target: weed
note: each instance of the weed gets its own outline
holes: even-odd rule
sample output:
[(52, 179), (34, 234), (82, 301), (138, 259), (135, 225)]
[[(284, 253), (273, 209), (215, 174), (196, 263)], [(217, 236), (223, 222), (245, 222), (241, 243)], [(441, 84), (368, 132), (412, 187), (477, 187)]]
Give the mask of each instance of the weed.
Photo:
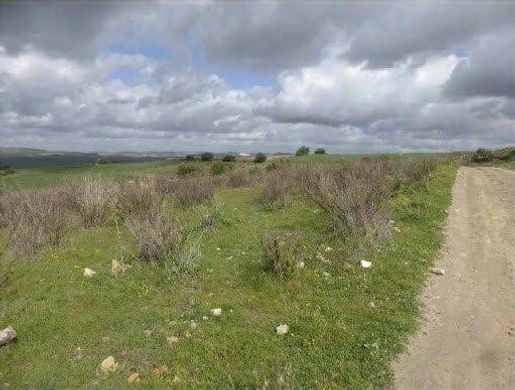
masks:
[(298, 259), (300, 253), (299, 248), (300, 234), (297, 232), (274, 232), (264, 237), (261, 242), (262, 250), (262, 257), (264, 268), (266, 271), (274, 274), (283, 279), (291, 277), (296, 273), (299, 268), (300, 262)]

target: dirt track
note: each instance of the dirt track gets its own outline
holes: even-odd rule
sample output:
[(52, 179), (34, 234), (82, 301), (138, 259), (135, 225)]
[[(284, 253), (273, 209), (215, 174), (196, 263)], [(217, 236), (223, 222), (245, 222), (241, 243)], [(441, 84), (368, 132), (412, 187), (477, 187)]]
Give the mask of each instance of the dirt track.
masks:
[(394, 366), (395, 378), (395, 389), (403, 390), (440, 389), (486, 390), (505, 389), (515, 390), (515, 172), (494, 168), (460, 168), (453, 190), (453, 202), (449, 212), (446, 240), (441, 257), (434, 265), (446, 270), (445, 276), (430, 275), (422, 298), (425, 308), (425, 322), (410, 344), (407, 351)]

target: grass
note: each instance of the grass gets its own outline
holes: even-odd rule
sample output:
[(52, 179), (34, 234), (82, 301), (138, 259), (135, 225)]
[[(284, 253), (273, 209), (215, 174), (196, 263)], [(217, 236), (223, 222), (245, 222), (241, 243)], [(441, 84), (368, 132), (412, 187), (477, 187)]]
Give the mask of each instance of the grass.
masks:
[[(355, 249), (352, 238), (334, 235), (328, 229), (331, 217), (307, 201), (297, 197), (282, 208), (266, 208), (260, 200), (260, 191), (256, 187), (218, 190), (213, 201), (179, 209), (174, 217), (199, 236), (202, 256), (196, 274), (170, 274), (156, 266), (134, 262), (131, 269), (115, 277), (110, 274), (111, 259), (129, 259), (136, 249), (129, 232), (116, 224), (100, 228), (76, 230), (64, 238), (61, 248), (45, 250), (37, 259), (0, 264), (0, 329), (12, 323), (18, 334), (18, 341), (0, 349), (0, 382), (15, 388), (124, 388), (130, 372), (140, 372), (140, 387), (223, 388), (321, 388), (369, 389), (388, 384), (391, 378), (390, 363), (415, 328), (418, 314), (417, 298), (427, 269), (438, 250), (456, 168), (445, 164), (425, 181), (401, 186), (393, 201), (392, 218), (399, 229), (377, 249)], [(261, 255), (261, 240), (269, 231), (302, 231), (301, 243), (306, 259), (305, 268), (293, 278), (284, 280), (264, 271)], [(106, 377), (98, 374), (100, 361), (112, 354), (120, 364), (118, 371)], [(122, 177), (152, 168), (152, 162), (140, 165), (126, 164), (114, 169)], [(200, 226), (208, 213), (218, 213), (213, 227), (205, 229)], [(274, 326), (287, 323), (291, 331), (285, 336), (276, 336)], [(357, 265), (361, 257), (374, 262), (371, 269), (363, 270)], [(98, 272), (92, 279), (85, 279), (81, 273), (86, 266)], [(153, 375), (152, 368), (163, 365), (168, 367), (168, 373)], [(210, 308), (221, 307), (224, 313), (219, 317), (210, 316)], [(28, 173), (17, 185), (32, 185)], [(178, 336), (179, 342), (171, 345), (166, 341), (169, 336)], [(37, 185), (49, 184), (46, 177)], [(57, 172), (52, 180), (62, 180)], [(191, 328), (192, 319), (199, 326)]]

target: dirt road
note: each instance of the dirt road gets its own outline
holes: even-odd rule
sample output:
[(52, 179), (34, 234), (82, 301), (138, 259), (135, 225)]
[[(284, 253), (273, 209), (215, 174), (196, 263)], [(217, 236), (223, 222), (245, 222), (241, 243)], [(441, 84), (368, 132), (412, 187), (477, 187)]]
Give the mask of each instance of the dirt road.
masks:
[(445, 276), (429, 275), (422, 299), (425, 306), (425, 322), (418, 333), (412, 340), (406, 353), (394, 364), (395, 380), (394, 388), (399, 390), (446, 389), (480, 390), (515, 389), (515, 172), (494, 168), (460, 168), (453, 190), (453, 202), (449, 211), (446, 241), (440, 258), (435, 265), (446, 270)]

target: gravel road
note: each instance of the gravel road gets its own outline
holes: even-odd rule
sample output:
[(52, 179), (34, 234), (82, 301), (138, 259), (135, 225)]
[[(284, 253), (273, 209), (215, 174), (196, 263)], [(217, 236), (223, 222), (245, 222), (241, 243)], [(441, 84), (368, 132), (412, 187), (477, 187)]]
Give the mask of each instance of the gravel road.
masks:
[(496, 168), (477, 168), (465, 167), (460, 169), (453, 190), (453, 201), (449, 211), (446, 233), (446, 240), (440, 257), (434, 265), (447, 271), (443, 276), (429, 274), (422, 298), (424, 306), (425, 320), (418, 333), (412, 340), (407, 350), (394, 365), (395, 379), (394, 388), (400, 390), (444, 389), (483, 390), (515, 390), (515, 172)]

